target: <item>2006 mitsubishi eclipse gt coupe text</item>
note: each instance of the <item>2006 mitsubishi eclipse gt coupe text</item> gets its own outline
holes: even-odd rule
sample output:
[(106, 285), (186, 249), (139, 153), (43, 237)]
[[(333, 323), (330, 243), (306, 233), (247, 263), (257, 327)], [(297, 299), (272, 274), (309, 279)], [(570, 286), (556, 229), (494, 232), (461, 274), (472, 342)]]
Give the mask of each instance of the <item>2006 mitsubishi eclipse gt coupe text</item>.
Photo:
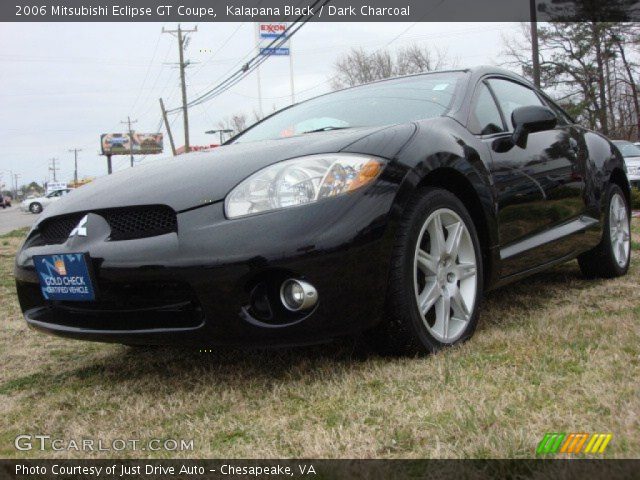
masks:
[(606, 137), (577, 125), (559, 106), (521, 77), (497, 68), (480, 68), (424, 74), (386, 80), (324, 95), (279, 111), (210, 152), (192, 153), (103, 177), (51, 205), (37, 221), (17, 256), (15, 272), (19, 302), (30, 327), (77, 339), (138, 344), (211, 344), (282, 345), (314, 343), (363, 332), (390, 352), (416, 354), (469, 339), (477, 325), (479, 303), (485, 291), (577, 257), (581, 270), (588, 277), (614, 277), (626, 274), (630, 259), (630, 190), (622, 155)]

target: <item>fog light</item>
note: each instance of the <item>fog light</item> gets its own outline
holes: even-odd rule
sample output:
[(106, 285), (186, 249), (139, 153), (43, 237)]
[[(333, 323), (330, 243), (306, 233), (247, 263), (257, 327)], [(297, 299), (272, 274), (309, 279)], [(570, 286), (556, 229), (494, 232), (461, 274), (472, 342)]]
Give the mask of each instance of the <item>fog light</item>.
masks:
[(281, 300), (286, 309), (292, 311), (297, 311), (310, 309), (317, 303), (318, 297), (316, 289), (310, 284), (303, 281), (293, 279), (289, 279), (282, 283), (280, 291)]

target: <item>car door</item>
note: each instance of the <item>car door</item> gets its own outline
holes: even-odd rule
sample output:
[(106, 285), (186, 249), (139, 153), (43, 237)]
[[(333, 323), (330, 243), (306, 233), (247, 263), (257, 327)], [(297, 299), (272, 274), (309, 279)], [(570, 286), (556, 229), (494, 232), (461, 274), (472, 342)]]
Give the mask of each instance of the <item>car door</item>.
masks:
[[(497, 195), (498, 222), (502, 276), (508, 276), (541, 265), (570, 254), (576, 246), (565, 239), (582, 225), (566, 225), (579, 216), (584, 209), (582, 197), (584, 173), (580, 156), (584, 154), (584, 142), (581, 138), (581, 133), (565, 120), (561, 118), (555, 129), (529, 134), (525, 148), (514, 146), (505, 151), (495, 148), (491, 149), (492, 162), (491, 167)], [(508, 137), (513, 134), (512, 113), (518, 107), (531, 105), (548, 106), (532, 88), (507, 78), (486, 78), (486, 85), (491, 91), (502, 117), (504, 132), (496, 137)]]
[(42, 199), (42, 203), (43, 207), (48, 205), (52, 203), (54, 201), (58, 200), (61, 194), (61, 190), (57, 190), (48, 195)]

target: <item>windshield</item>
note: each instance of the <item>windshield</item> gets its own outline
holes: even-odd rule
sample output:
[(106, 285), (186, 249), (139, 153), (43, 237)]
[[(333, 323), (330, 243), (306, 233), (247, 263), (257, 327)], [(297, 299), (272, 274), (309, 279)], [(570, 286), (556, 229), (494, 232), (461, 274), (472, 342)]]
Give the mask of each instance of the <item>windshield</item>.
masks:
[(398, 124), (441, 116), (447, 112), (453, 99), (456, 85), (463, 72), (443, 72), (402, 78), (362, 86), (317, 97), (277, 113), (238, 136), (232, 143), (248, 142), (289, 137), (313, 132), (358, 127), (365, 127)]
[(636, 146), (630, 142), (614, 142), (620, 151), (623, 157), (640, 157), (640, 147)]

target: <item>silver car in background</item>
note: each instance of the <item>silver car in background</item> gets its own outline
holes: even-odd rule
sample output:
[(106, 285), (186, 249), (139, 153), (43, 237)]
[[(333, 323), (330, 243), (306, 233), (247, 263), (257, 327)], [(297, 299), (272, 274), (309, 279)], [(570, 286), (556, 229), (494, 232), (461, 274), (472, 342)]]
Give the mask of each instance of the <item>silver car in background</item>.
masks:
[(30, 212), (34, 214), (40, 214), (45, 207), (54, 202), (67, 195), (72, 189), (60, 189), (40, 197), (30, 198), (25, 199), (21, 204), (21, 209), (26, 212)]
[(629, 181), (633, 187), (640, 188), (640, 146), (637, 145), (629, 141), (623, 140), (614, 140), (612, 141), (620, 151), (625, 161)]

